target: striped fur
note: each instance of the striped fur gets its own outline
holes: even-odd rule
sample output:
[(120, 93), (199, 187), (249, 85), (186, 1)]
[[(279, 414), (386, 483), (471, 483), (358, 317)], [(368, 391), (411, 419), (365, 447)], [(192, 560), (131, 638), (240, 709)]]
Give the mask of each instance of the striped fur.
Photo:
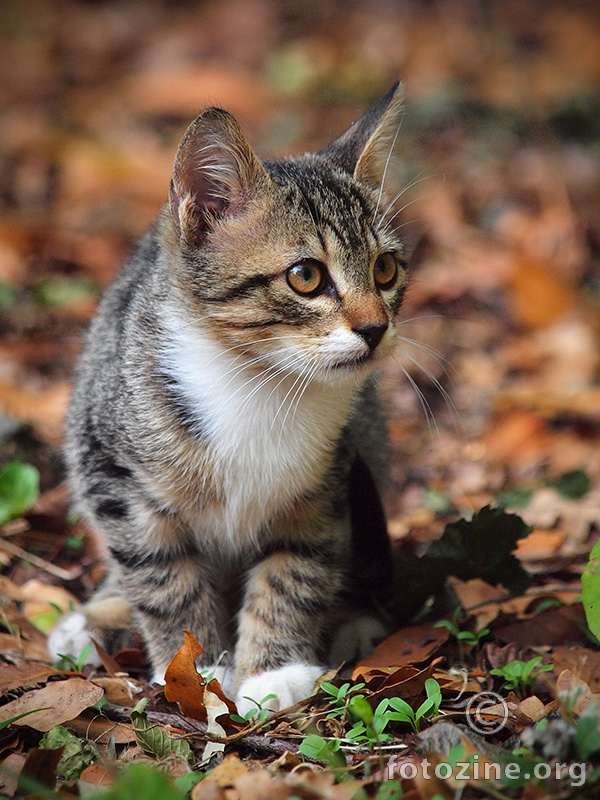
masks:
[[(287, 701), (305, 691), (323, 657), (323, 646), (353, 572), (349, 474), (357, 462), (380, 483), (385, 471), (385, 431), (371, 372), (395, 344), (394, 320), (406, 283), (401, 243), (382, 215), (382, 179), (399, 121), (401, 92), (395, 87), (323, 153), (263, 164), (250, 148), (234, 118), (217, 108), (206, 111), (189, 127), (176, 156), (169, 202), (102, 299), (77, 371), (67, 424), (66, 451), (74, 499), (90, 525), (104, 537), (110, 555), (106, 583), (83, 609), (93, 633), (101, 636), (116, 626), (138, 628), (145, 638), (155, 675), (160, 676), (182, 641), (183, 629), (192, 630), (205, 649), (204, 664), (214, 663), (225, 648), (234, 654), (235, 683), (259, 692), (267, 684)], [(322, 285), (316, 294), (299, 294), (290, 281), (290, 268), (309, 259), (322, 270)], [(55, 653), (79, 647), (85, 635), (80, 618), (65, 621), (51, 636), (50, 647)], [(399, 269), (392, 286), (381, 288), (375, 283), (382, 253)], [(237, 597), (237, 618), (229, 600)]]

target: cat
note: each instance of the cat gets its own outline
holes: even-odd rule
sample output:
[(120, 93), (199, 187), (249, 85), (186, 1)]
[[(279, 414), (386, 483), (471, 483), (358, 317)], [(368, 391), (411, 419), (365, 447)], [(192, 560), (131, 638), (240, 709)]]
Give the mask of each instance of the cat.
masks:
[[(324, 668), (324, 648), (338, 629), (360, 643), (379, 628), (363, 615), (342, 623), (345, 604), (389, 584), (389, 545), (378, 494), (386, 473), (386, 431), (373, 371), (395, 347), (395, 320), (407, 283), (406, 260), (382, 186), (402, 117), (402, 90), (398, 83), (324, 151), (285, 160), (260, 162), (231, 114), (209, 107), (188, 127), (176, 153), (168, 203), (102, 298), (78, 365), (67, 419), (65, 452), (73, 498), (86, 521), (106, 542), (109, 554), (106, 580), (86, 605), (64, 618), (48, 639), (50, 653), (78, 653), (92, 636), (102, 643), (114, 628), (135, 628), (142, 634), (157, 682), (190, 629), (204, 648), (201, 665), (215, 665), (224, 649), (234, 652), (230, 684), (242, 713), (267, 694), (276, 695), (269, 708), (283, 708), (309, 695)], [(231, 610), (231, 597), (237, 597), (237, 619)]]

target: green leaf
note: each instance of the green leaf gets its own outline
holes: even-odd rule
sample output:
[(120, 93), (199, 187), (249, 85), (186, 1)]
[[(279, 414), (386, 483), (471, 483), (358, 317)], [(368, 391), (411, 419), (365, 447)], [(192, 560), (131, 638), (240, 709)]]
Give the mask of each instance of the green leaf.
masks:
[(557, 480), (550, 484), (560, 494), (564, 497), (570, 499), (579, 499), (585, 495), (591, 489), (591, 480), (585, 471), (580, 469), (575, 469), (561, 475)]
[(518, 515), (509, 514), (502, 509), (485, 506), (469, 521), (461, 520), (447, 525), (441, 538), (431, 544), (424, 558), (439, 562), (446, 575), (451, 574), (462, 580), (481, 578), (493, 585), (502, 584), (513, 593), (520, 594), (526, 589), (530, 582), (529, 577), (518, 561), (512, 554), (519, 540), (526, 537), (533, 530)]
[(32, 506), (39, 496), (39, 472), (34, 466), (16, 461), (7, 463), (0, 472), (0, 526), (15, 517), (19, 517)]
[(165, 730), (155, 723), (150, 722), (147, 718), (145, 711), (149, 698), (143, 698), (131, 712), (131, 719), (135, 730), (137, 743), (146, 753), (159, 759), (165, 759), (171, 756), (185, 763), (190, 763), (193, 756), (188, 742), (184, 739), (177, 739), (169, 735)]
[(154, 798), (160, 798), (160, 800), (185, 800), (187, 792), (175, 786), (170, 779), (156, 768), (145, 764), (133, 764), (125, 770), (108, 790), (96, 795), (99, 800), (150, 800)]
[(384, 781), (379, 787), (375, 796), (375, 800), (400, 800), (403, 794), (403, 790), (400, 781), (392, 779)]
[(346, 762), (344, 754), (340, 750), (340, 744), (339, 740), (326, 740), (315, 734), (311, 734), (301, 741), (299, 748), (300, 752), (303, 756), (317, 760), (326, 762), (330, 768), (335, 768), (346, 767)]
[(349, 713), (353, 719), (359, 720), (367, 725), (372, 721), (374, 715), (371, 707), (363, 695), (355, 695), (349, 700), (347, 708)]
[(501, 492), (496, 495), (496, 503), (499, 508), (507, 508), (520, 509), (527, 505), (527, 504), (533, 495), (534, 490), (530, 488), (512, 488)]
[(585, 611), (587, 623), (591, 631), (596, 638), (600, 638), (600, 538), (595, 544), (591, 552), (587, 566), (581, 578), (582, 590), (582, 599)]
[(41, 281), (34, 290), (35, 299), (42, 305), (52, 308), (58, 308), (72, 306), (96, 295), (96, 285), (86, 277), (76, 277), (58, 276)]
[(83, 770), (98, 758), (98, 752), (90, 743), (77, 737), (61, 725), (56, 725), (44, 734), (38, 746), (43, 749), (56, 749), (63, 747), (63, 752), (57, 767), (57, 773), (64, 780), (73, 780), (78, 778)]

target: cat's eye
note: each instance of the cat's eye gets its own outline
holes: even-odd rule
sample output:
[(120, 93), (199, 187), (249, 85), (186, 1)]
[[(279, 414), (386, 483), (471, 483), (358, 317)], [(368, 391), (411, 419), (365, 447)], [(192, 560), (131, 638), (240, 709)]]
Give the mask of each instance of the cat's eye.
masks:
[(288, 284), (293, 290), (299, 294), (307, 296), (313, 296), (319, 294), (325, 286), (325, 267), (319, 262), (312, 259), (307, 259), (291, 267), (287, 270), (286, 277)]
[(386, 290), (391, 288), (396, 281), (398, 274), (398, 268), (395, 255), (391, 252), (387, 252), (378, 257), (374, 266), (374, 280), (376, 285), (379, 289)]

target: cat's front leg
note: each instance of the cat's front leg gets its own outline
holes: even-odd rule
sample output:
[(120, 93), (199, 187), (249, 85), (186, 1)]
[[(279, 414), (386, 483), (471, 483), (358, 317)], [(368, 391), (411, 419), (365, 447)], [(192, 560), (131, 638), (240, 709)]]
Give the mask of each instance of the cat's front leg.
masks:
[(322, 643), (322, 636), (341, 584), (341, 574), (330, 555), (302, 554), (282, 550), (270, 556), (256, 566), (250, 573), (239, 621), (239, 632), (235, 655), (237, 688), (236, 702), (241, 714), (258, 705), (266, 695), (273, 694), (277, 697), (264, 705), (272, 710), (284, 708), (310, 695), (318, 678), (326, 669), (318, 663), (317, 653)]

